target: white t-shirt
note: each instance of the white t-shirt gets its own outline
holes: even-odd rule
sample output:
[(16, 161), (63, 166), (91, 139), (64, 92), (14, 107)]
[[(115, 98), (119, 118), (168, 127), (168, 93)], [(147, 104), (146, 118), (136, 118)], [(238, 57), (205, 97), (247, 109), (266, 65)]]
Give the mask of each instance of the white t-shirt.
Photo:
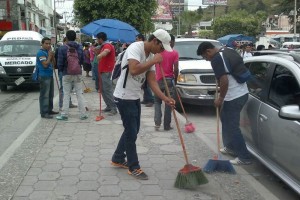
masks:
[(251, 52), (246, 52), (245, 50), (244, 54), (242, 54), (243, 59), (244, 58), (248, 57), (252, 57), (253, 56)]
[[(116, 85), (115, 90), (113, 95), (118, 98), (122, 99), (131, 100), (136, 100), (140, 98), (141, 87), (144, 82), (146, 78), (146, 72), (143, 73), (138, 75), (132, 76), (129, 71), (127, 78), (126, 86), (124, 89), (123, 87), (125, 75), (127, 70), (130, 70), (128, 69), (122, 69), (121, 74)], [(122, 60), (122, 64), (121, 65), (122, 67), (128, 64), (128, 59), (133, 59), (138, 61), (141, 63), (143, 63), (153, 58), (154, 54), (150, 53), (147, 59), (145, 54), (144, 47), (144, 42), (140, 41), (141, 42), (135, 42), (133, 43), (127, 48)], [(154, 65), (148, 70), (151, 71), (155, 71), (155, 65)]]
[(231, 75), (230, 76), (229, 71), (223, 58), (223, 53), (221, 52), (220, 54), (222, 58), (224, 66), (226, 72), (228, 72), (227, 76), (228, 78), (228, 89), (226, 95), (224, 99), (224, 101), (230, 101), (242, 96), (248, 93), (249, 93), (248, 88), (246, 83), (238, 83), (235, 78)]
[(238, 83), (232, 75), (228, 74), (227, 75), (229, 83), (227, 93), (224, 99), (224, 101), (230, 101), (242, 96), (248, 93), (248, 88), (246, 83), (241, 83), (243, 84)]

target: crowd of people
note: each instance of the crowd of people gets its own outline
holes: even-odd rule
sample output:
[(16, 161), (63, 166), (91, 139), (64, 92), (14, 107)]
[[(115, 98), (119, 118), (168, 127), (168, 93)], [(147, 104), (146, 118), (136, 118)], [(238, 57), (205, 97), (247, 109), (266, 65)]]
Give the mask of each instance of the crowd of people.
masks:
[[(82, 45), (76, 42), (76, 33), (71, 30), (67, 31), (65, 41), (56, 49), (55, 54), (51, 51), (50, 38), (42, 39), (41, 49), (37, 54), (37, 65), (40, 71), (39, 77), (40, 85), (40, 113), (42, 118), (50, 119), (59, 112), (53, 111), (54, 84), (53, 79), (53, 70), (57, 67), (60, 80), (60, 99), (59, 103), (60, 113), (56, 116), (56, 120), (68, 120), (70, 107), (78, 107), (71, 102), (71, 91), (75, 90), (77, 99), (80, 119), (84, 120), (88, 119), (87, 109), (83, 95), (82, 82), (82, 72), (75, 74), (69, 71), (71, 61), (69, 57), (76, 55), (71, 64), (83, 66), (86, 77), (92, 77), (95, 82), (95, 90), (101, 93), (106, 106), (103, 110), (107, 115), (115, 115), (119, 112), (123, 123), (124, 129), (111, 160), (112, 165), (128, 169), (128, 174), (138, 179), (148, 179), (147, 174), (140, 168), (136, 147), (136, 140), (140, 129), (141, 107), (142, 103), (149, 107), (154, 104), (154, 116), (155, 130), (159, 130), (162, 123), (165, 131), (171, 130), (171, 111), (175, 104), (173, 97), (178, 74), (178, 62), (179, 56), (177, 51), (173, 49), (175, 42), (175, 37), (164, 30), (158, 29), (150, 35), (146, 41), (142, 34), (136, 36), (136, 42), (124, 45), (117, 51), (121, 44), (116, 47), (109, 42), (106, 33), (101, 32), (96, 35), (97, 40), (90, 45), (86, 43)], [(238, 83), (231, 74), (226, 71), (219, 50), (209, 42), (203, 42), (198, 47), (197, 54), (210, 61), (220, 88), (220, 95), (215, 101), (215, 106), (221, 109), (222, 132), (224, 147), (220, 151), (237, 157), (230, 161), (234, 164), (251, 164), (251, 159), (239, 127), (239, 115), (248, 97), (248, 90), (245, 83)], [(111, 79), (117, 56), (124, 50), (121, 62), (121, 73), (115, 85)], [(239, 46), (234, 52), (242, 57), (252, 56), (251, 50), (253, 46), (247, 44), (242, 52)], [(166, 102), (163, 116), (161, 109), (162, 102)], [(144, 96), (141, 102), (140, 98), (143, 90)], [(170, 92), (171, 96), (166, 93), (167, 88)], [(162, 80), (166, 80), (167, 86)]]

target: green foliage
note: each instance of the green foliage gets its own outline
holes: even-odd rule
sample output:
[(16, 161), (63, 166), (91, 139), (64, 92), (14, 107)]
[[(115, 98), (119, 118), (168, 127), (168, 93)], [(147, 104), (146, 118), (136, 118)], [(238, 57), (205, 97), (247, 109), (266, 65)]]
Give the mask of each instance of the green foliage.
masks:
[(191, 36), (192, 36), (192, 25), (193, 25), (199, 22), (202, 16), (203, 15), (199, 15), (197, 11), (185, 11), (181, 13), (180, 18), (181, 16), (181, 21), (182, 25), (183, 25), (187, 28), (188, 32), (188, 35)]
[(139, 32), (146, 33), (152, 31), (154, 27), (151, 21), (151, 18), (154, 14), (157, 6), (156, 0), (103, 0), (99, 1), (81, 0), (74, 0), (74, 7), (75, 17), (79, 20), (80, 24), (85, 25), (91, 22), (99, 19), (110, 18), (117, 19), (125, 22), (135, 27)]
[(200, 30), (199, 33), (199, 38), (203, 38), (216, 39), (215, 35), (214, 34), (213, 30)]
[(246, 11), (236, 11), (224, 16), (216, 18), (213, 24), (213, 30), (217, 38), (225, 35), (232, 34), (243, 34), (249, 36), (254, 36), (258, 35), (261, 31), (261, 20), (255, 15), (248, 14)]

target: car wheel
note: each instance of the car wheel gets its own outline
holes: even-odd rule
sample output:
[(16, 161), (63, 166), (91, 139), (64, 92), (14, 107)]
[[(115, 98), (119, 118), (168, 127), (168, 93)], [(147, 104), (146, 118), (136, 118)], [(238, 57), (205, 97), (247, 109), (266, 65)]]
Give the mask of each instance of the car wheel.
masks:
[(7, 85), (0, 85), (1, 92), (2, 91), (7, 91)]

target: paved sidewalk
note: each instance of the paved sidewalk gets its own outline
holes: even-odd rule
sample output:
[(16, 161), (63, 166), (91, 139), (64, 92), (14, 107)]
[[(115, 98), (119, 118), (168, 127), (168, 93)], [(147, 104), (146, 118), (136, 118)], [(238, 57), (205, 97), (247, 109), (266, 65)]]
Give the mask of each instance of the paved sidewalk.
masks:
[[(242, 174), (232, 175), (221, 173), (206, 175), (209, 180), (208, 184), (200, 186), (193, 190), (180, 190), (173, 186), (178, 172), (185, 164), (175, 125), (173, 122), (174, 129), (170, 131), (155, 131), (153, 122), (154, 108), (142, 107), (142, 114), (141, 127), (137, 142), (138, 153), (141, 167), (149, 175), (149, 180), (138, 180), (128, 175), (127, 170), (111, 166), (110, 160), (123, 129), (119, 115), (111, 116), (105, 116), (104, 120), (96, 122), (95, 119), (99, 111), (99, 94), (95, 92), (91, 78), (85, 78), (85, 83), (92, 88), (93, 92), (84, 94), (90, 110), (88, 120), (79, 120), (78, 108), (70, 109), (69, 121), (44, 120), (40, 122), (49, 123), (52, 127), (48, 137), (37, 153), (24, 177), (20, 182), (18, 188), (10, 199), (17, 200), (97, 200), (165, 200), (198, 200), (263, 199), (244, 178)], [(194, 134), (184, 134), (189, 158), (193, 165), (203, 166), (214, 153)], [(76, 103), (74, 94), (71, 99)], [(44, 129), (39, 129), (41, 135)], [(179, 126), (184, 127), (184, 122)]]

